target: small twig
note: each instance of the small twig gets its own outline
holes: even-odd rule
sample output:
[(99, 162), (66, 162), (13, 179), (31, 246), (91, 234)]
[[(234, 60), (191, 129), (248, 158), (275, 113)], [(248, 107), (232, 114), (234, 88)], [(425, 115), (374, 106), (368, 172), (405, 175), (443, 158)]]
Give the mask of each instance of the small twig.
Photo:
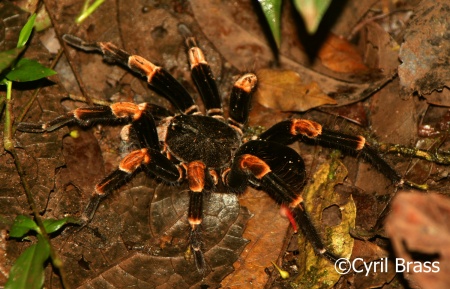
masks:
[[(79, 101), (81, 102), (88, 103), (88, 101), (84, 96), (80, 95), (68, 94), (68, 98), (75, 101)], [(108, 106), (111, 105), (111, 102), (104, 100), (96, 98), (90, 98), (93, 104), (98, 105)]]
[[(92, 107), (93, 103), (88, 94), (80, 75), (79, 74), (77, 69), (73, 60), (68, 52), (68, 46), (63, 40), (61, 43), (63, 50), (67, 58), (69, 64), (77, 82), (82, 94), (84, 95), (86, 99), (88, 104)], [(49, 13), (49, 16), (56, 33), (58, 39), (62, 39), (62, 34), (64, 34), (60, 29), (60, 25), (57, 25), (57, 19), (56, 21), (55, 16), (53, 13)], [(79, 27), (77, 24), (76, 26), (72, 26), (72, 30), (64, 33), (73, 33), (74, 30)], [(43, 0), (44, 3), (47, 7), (52, 6), (45, 3), (49, 0)]]
[(369, 23), (388, 17), (396, 13), (405, 12), (405, 11), (409, 11), (411, 10), (403, 9), (397, 9), (399, 10), (392, 11), (388, 13), (384, 13), (367, 19), (365, 19), (357, 24), (352, 30), (350, 34), (345, 38), (348, 40), (352, 40), (357, 33), (365, 26)]
[(437, 164), (450, 165), (450, 152), (439, 152), (437, 151), (431, 152), (424, 150), (415, 148), (411, 148), (397, 144), (380, 144), (378, 149), (382, 152), (400, 154), (404, 156), (407, 156), (426, 160), (430, 162), (433, 162)]

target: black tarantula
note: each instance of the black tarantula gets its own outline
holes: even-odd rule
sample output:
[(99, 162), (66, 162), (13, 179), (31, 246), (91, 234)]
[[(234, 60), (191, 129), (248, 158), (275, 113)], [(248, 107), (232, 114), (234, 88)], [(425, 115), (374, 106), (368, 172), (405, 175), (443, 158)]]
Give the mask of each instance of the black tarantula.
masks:
[(130, 54), (107, 42), (87, 43), (71, 35), (66, 35), (62, 38), (71, 45), (86, 51), (98, 51), (109, 61), (123, 65), (147, 78), (148, 84), (170, 101), (176, 110), (175, 114), (162, 107), (147, 103), (136, 104), (128, 102), (115, 103), (109, 106), (98, 106), (78, 108), (45, 124), (20, 123), (17, 129), (27, 132), (50, 132), (66, 125), (90, 126), (95, 123), (112, 124), (126, 124), (121, 134), (122, 138), (135, 143), (140, 148), (132, 151), (120, 162), (119, 167), (97, 184), (92, 197), (83, 214), (83, 220), (87, 223), (93, 216), (99, 203), (116, 189), (128, 182), (137, 171), (145, 170), (164, 182), (176, 184), (187, 180), (190, 192), (189, 197), (188, 219), (190, 226), (189, 244), (198, 270), (203, 273), (207, 266), (203, 255), (200, 227), (202, 221), (203, 199), (206, 193), (214, 192), (217, 185), (221, 184), (232, 193), (241, 194), (249, 186), (265, 191), (280, 205), (287, 207), (317, 253), (334, 262), (339, 258), (327, 250), (305, 210), (301, 194), (306, 178), (304, 162), (298, 153), (286, 145), (301, 141), (340, 148), (347, 152), (363, 155), (396, 184), (404, 183), (401, 176), (384, 161), (362, 136), (353, 136), (325, 129), (314, 121), (295, 118), (278, 123), (250, 141), (243, 141), (243, 130), (247, 124), (252, 96), (257, 86), (257, 76), (252, 73), (244, 74), (235, 82), (231, 92), (228, 118), (224, 117), (220, 96), (211, 69), (193, 37), (186, 40), (192, 76), (204, 104), (206, 112), (202, 113), (186, 89), (165, 70), (139, 56)]

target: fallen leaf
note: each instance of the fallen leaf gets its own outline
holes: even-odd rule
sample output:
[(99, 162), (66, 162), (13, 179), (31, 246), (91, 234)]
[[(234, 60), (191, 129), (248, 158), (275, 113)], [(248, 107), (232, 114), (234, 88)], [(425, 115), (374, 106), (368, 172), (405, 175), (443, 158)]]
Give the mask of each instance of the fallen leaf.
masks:
[(279, 256), (289, 223), (287, 219), (281, 216), (279, 207), (275, 203), (265, 192), (252, 189), (248, 189), (246, 193), (240, 198), (240, 204), (248, 208), (253, 215), (247, 224), (243, 237), (250, 241), (239, 258), (234, 265), (235, 271), (222, 281), (222, 287), (232, 289), (245, 288), (263, 288), (266, 284), (269, 278), (264, 269), (268, 267), (272, 267), (271, 261), (275, 261)]
[[(448, 40), (450, 36), (450, 17), (448, 12), (450, 8), (449, 2), (445, 0), (439, 0), (437, 1), (421, 1), (415, 10), (415, 14), (410, 21), (404, 37), (405, 40), (402, 45), (399, 56), (402, 62), (398, 69), (400, 82), (404, 90), (403, 94), (408, 95), (415, 91), (422, 95), (427, 95), (435, 91), (439, 91), (445, 87), (450, 87), (449, 53), (450, 43)], [(447, 97), (446, 102), (440, 104), (450, 106), (450, 101)]]
[(255, 96), (258, 102), (263, 106), (284, 111), (305, 111), (315, 107), (327, 104), (336, 104), (336, 101), (323, 93), (319, 86), (316, 82), (304, 84), (299, 74), (293, 71), (287, 70), (259, 69), (257, 73), (259, 80), (258, 89)]
[(337, 36), (333, 34), (329, 34), (326, 40), (323, 44), (318, 54), (318, 56), (324, 66), (334, 71), (338, 72), (351, 73), (355, 73), (364, 71), (368, 71), (368, 67), (364, 63), (359, 51), (350, 43), (345, 39)]
[[(347, 171), (344, 165), (337, 159), (335, 154), (330, 163), (323, 163), (313, 177), (313, 182), (306, 187), (303, 194), (304, 202), (314, 224), (319, 228), (318, 224), (323, 224), (323, 220), (327, 214), (333, 214), (325, 219), (336, 221), (333, 226), (326, 225), (324, 243), (332, 245), (327, 246), (336, 255), (343, 258), (350, 258), (354, 242), (353, 238), (349, 235), (349, 230), (355, 226), (356, 208), (351, 196), (345, 197), (335, 193), (335, 186), (343, 182), (347, 175)], [(330, 288), (338, 281), (341, 276), (335, 269), (334, 264), (321, 256), (316, 255), (310, 243), (300, 236), (299, 239), (299, 251), (306, 253), (300, 255), (298, 260), (300, 274), (295, 281), (297, 285), (305, 285), (301, 288)]]

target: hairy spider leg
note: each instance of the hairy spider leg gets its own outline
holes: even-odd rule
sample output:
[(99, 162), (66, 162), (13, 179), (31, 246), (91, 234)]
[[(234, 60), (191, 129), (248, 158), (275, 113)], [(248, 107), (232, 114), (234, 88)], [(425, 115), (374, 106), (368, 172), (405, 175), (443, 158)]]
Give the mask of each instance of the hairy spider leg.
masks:
[(140, 169), (146, 170), (152, 173), (156, 176), (168, 182), (174, 183), (179, 179), (180, 175), (178, 168), (174, 164), (158, 151), (150, 148), (144, 148), (142, 149), (133, 151), (123, 158), (119, 165), (118, 169), (112, 172), (99, 183), (95, 187), (93, 195), (82, 216), (82, 220), (87, 223), (92, 219), (100, 202), (114, 191), (128, 182), (134, 175)]
[(323, 256), (333, 262), (339, 259), (337, 256), (327, 250), (320, 236), (305, 209), (301, 193), (305, 184), (306, 176), (305, 166), (302, 158), (292, 149), (284, 145), (270, 141), (255, 140), (247, 142), (238, 151), (232, 165), (231, 169), (225, 177), (225, 184), (232, 190), (238, 193), (242, 193), (249, 184), (258, 189), (265, 191), (276, 203), (292, 210), (296, 221), (306, 237), (311, 243), (316, 253)]
[(77, 125), (85, 127), (91, 125), (95, 123), (103, 123), (107, 122), (120, 124), (129, 121), (129, 120), (121, 117), (115, 116), (113, 110), (110, 106), (97, 106), (93, 107), (78, 108), (70, 112), (65, 115), (60, 116), (48, 122), (44, 123), (20, 123), (16, 126), (19, 131), (36, 133), (50, 132), (60, 128), (67, 125)]
[(215, 185), (213, 179), (206, 166), (202, 161), (194, 161), (186, 164), (187, 177), (190, 191), (189, 194), (189, 200), (188, 219), (191, 229), (189, 237), (190, 248), (192, 253), (193, 253), (196, 266), (199, 272), (204, 273), (206, 269), (206, 262), (202, 250), (202, 243), (200, 233), (201, 233), (200, 226), (202, 222), (203, 202), (203, 198), (205, 194), (214, 190)]
[(257, 85), (257, 76), (252, 73), (246, 73), (237, 79), (234, 84), (230, 96), (230, 102), (228, 123), (237, 129), (242, 134), (243, 127), (247, 124), (251, 105), (252, 96), (256, 89)]
[[(132, 141), (137, 142), (141, 148), (130, 153), (121, 161), (118, 168), (96, 185), (94, 193), (83, 215), (86, 222), (91, 220), (101, 200), (120, 187), (129, 181), (138, 170), (142, 169), (169, 183), (176, 183), (181, 177), (180, 171), (176, 165), (160, 152), (160, 147), (155, 123), (150, 111), (146, 110), (144, 106), (137, 105), (129, 103), (119, 103), (119, 107), (115, 108), (115, 112), (123, 117), (127, 116), (133, 120), (128, 129), (126, 134), (133, 134)], [(134, 106), (135, 110), (130, 109), (129, 106)], [(136, 110), (143, 110), (141, 112)]]
[(317, 144), (326, 147), (336, 148), (341, 150), (345, 153), (357, 155), (361, 155), (374, 165), (377, 169), (395, 184), (400, 186), (404, 183), (410, 186), (414, 186), (414, 184), (404, 180), (377, 152), (375, 149), (368, 144), (363, 136), (355, 136), (342, 133), (335, 131), (322, 128), (322, 126), (316, 122), (304, 119), (292, 119), (277, 123), (258, 137), (263, 140), (272, 141), (287, 145), (299, 141), (312, 144)]
[(142, 57), (137, 55), (132, 55), (123, 50), (120, 49), (110, 42), (102, 42), (88, 43), (72, 35), (66, 34), (61, 38), (68, 43), (73, 46), (86, 51), (96, 51), (101, 53), (107, 61), (118, 63), (138, 73), (147, 78), (148, 84), (157, 91), (159, 92), (175, 106), (181, 113), (188, 114), (198, 113), (198, 107), (186, 89), (168, 72), (163, 68), (156, 65)]
[(122, 134), (122, 138), (126, 138), (132, 135), (132, 138), (127, 140), (137, 143), (141, 149), (133, 151), (126, 156), (121, 162), (118, 169), (113, 172), (96, 185), (94, 194), (83, 215), (86, 221), (91, 220), (101, 200), (118, 188), (128, 182), (137, 171), (141, 169), (148, 172), (165, 181), (171, 183), (175, 183), (180, 179), (181, 175), (180, 171), (176, 165), (160, 152), (161, 151), (155, 122), (152, 116), (151, 112), (166, 113), (157, 108), (144, 104), (138, 105), (131, 103), (118, 103), (111, 105), (112, 110), (116, 116), (125, 117), (132, 120), (131, 124), (127, 128), (125, 135)]
[(51, 132), (67, 125), (77, 125), (83, 127), (88, 127), (97, 124), (104, 124), (113, 125), (126, 124), (139, 119), (144, 114), (149, 114), (159, 120), (171, 116), (170, 112), (166, 109), (157, 105), (145, 103), (137, 105), (133, 103), (125, 102), (115, 103), (109, 106), (96, 106), (79, 108), (69, 112), (66, 115), (60, 116), (46, 123), (20, 123), (16, 126), (19, 131), (35, 133)]
[(217, 86), (215, 79), (210, 66), (207, 61), (202, 50), (198, 46), (194, 38), (189, 36), (186, 40), (186, 44), (188, 47), (188, 58), (189, 60), (192, 78), (195, 83), (206, 109), (206, 114), (209, 116), (222, 116), (223, 112), (220, 95)]
[(133, 132), (134, 139), (140, 148), (129, 153), (120, 163), (119, 168), (112, 172), (99, 183), (96, 187), (90, 202), (86, 208), (82, 216), (83, 220), (87, 222), (91, 220), (100, 201), (115, 190), (129, 181), (138, 169), (143, 169), (151, 173), (167, 182), (173, 183), (178, 181), (180, 177), (180, 171), (177, 166), (161, 153), (155, 123), (151, 114), (153, 112), (158, 113), (161, 118), (168, 112), (160, 107), (151, 105), (145, 103), (137, 105), (133, 103), (125, 102), (119, 103), (115, 103), (110, 106), (99, 106), (83, 108), (78, 108), (64, 116), (55, 119), (47, 123), (41, 124), (20, 123), (17, 128), (21, 131), (32, 132), (39, 132), (52, 131), (65, 125), (89, 126), (95, 123), (114, 124), (131, 123), (129, 131)]
[(151, 148), (157, 151), (161, 151), (158, 135), (155, 122), (152, 115), (145, 111), (139, 118), (135, 120), (129, 125), (124, 127), (122, 130), (121, 136), (122, 140), (129, 142), (134, 142), (138, 143), (140, 148)]

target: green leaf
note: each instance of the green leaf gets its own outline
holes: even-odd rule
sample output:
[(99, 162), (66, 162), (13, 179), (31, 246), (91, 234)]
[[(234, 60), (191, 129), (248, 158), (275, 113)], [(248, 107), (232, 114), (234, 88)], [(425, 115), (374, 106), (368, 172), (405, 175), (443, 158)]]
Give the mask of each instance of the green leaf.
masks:
[[(322, 164), (312, 178), (313, 182), (308, 184), (305, 188), (303, 192), (304, 203), (313, 224), (323, 224), (322, 220), (326, 215), (335, 217), (339, 214), (341, 217), (339, 222), (332, 226), (326, 228), (322, 235), (326, 245), (337, 256), (348, 259), (351, 255), (354, 243), (354, 239), (350, 234), (350, 230), (355, 228), (356, 210), (356, 206), (351, 194), (347, 196), (336, 194), (335, 189), (337, 185), (342, 184), (348, 173), (346, 167), (340, 162), (340, 153), (336, 151), (332, 152), (330, 161)], [(300, 274), (295, 279), (296, 288), (331, 288), (338, 281), (341, 276), (332, 263), (328, 260), (316, 254), (310, 242), (306, 240), (303, 234), (299, 238), (299, 253), (297, 262)]]
[(298, 11), (302, 17), (304, 21), (308, 33), (313, 34), (315, 33), (319, 25), (322, 18), (329, 6), (332, 0), (294, 0), (294, 3)]
[(75, 219), (70, 217), (65, 217), (67, 218), (59, 219), (60, 220), (52, 219), (48, 219), (43, 221), (44, 227), (47, 233), (50, 234), (57, 231), (63, 226), (68, 223), (79, 223), (79, 221)]
[(30, 36), (33, 29), (34, 23), (36, 18), (36, 14), (35, 13), (31, 15), (27, 22), (22, 29), (20, 33), (19, 38), (17, 45), (17, 49), (18, 48), (24, 47), (27, 42)]
[(30, 217), (22, 215), (18, 215), (20, 216), (17, 216), (9, 232), (10, 237), (18, 238), (22, 238), (25, 235), (31, 230), (38, 231), (38, 227), (36, 223)]
[(0, 52), (0, 73), (2, 73), (7, 69), (12, 66), (21, 53), (24, 49), (24, 47), (20, 48), (16, 48), (9, 50)]
[(48, 68), (42, 65), (37, 61), (24, 58), (21, 58), (11, 70), (7, 73), (6, 78), (12, 81), (23, 82), (33, 81), (50, 76), (57, 73), (53, 70)]
[(47, 241), (38, 234), (38, 242), (27, 249), (22, 253), (11, 268), (8, 280), (4, 288), (7, 289), (39, 289), (43, 287), (45, 277), (44, 272), (44, 264), (49, 257), (50, 247)]
[(263, 12), (271, 30), (273, 36), (276, 43), (277, 47), (280, 47), (281, 39), (281, 8), (282, 0), (258, 0), (262, 8)]

